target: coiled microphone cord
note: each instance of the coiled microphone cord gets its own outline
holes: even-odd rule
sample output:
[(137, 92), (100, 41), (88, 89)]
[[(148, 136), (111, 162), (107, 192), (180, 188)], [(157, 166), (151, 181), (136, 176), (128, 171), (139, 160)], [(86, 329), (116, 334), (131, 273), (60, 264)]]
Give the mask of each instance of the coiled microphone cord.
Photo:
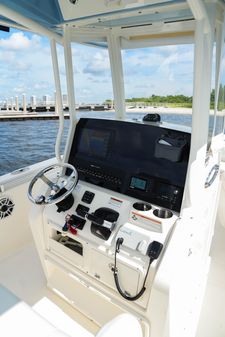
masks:
[(142, 288), (136, 295), (132, 296), (128, 295), (125, 291), (124, 292), (120, 286), (118, 274), (117, 263), (117, 253), (121, 252), (120, 251), (120, 246), (121, 246), (123, 242), (123, 238), (118, 238), (116, 242), (115, 256), (114, 260), (114, 264), (113, 273), (116, 286), (117, 289), (121, 296), (127, 300), (131, 301), (135, 301), (141, 297), (145, 291), (146, 290), (145, 285), (149, 271), (151, 264), (154, 260), (155, 259), (150, 257), (148, 266), (146, 274), (144, 280)]

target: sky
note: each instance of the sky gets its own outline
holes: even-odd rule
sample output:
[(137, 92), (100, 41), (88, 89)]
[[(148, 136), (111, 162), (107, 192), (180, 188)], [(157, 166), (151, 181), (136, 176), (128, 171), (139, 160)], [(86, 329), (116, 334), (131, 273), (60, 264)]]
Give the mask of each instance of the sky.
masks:
[[(158, 95), (170, 95), (183, 94), (188, 96), (192, 96), (193, 84), (192, 86), (193, 72), (193, 45), (183, 45), (181, 46), (171, 46), (128, 50), (122, 51), (125, 88), (125, 94), (126, 98), (138, 97), (148, 97), (153, 94)], [(55, 90), (50, 50), (49, 40), (38, 35), (12, 29), (10, 33), (4, 32), (0, 32), (0, 76), (1, 80), (0, 91), (0, 102), (13, 97), (18, 96), (20, 101), (22, 98), (22, 94), (26, 92), (28, 103), (31, 95), (35, 95), (39, 99), (44, 95), (49, 95), (53, 97)], [(106, 49), (95, 48), (77, 44), (73, 44), (72, 50), (73, 56), (74, 73), (75, 95), (76, 103), (101, 103), (108, 99), (112, 99), (113, 95), (109, 59), (108, 53)], [(63, 50), (60, 45), (58, 49), (60, 74), (62, 90), (62, 93), (67, 93), (66, 84), (64, 60), (63, 55)]]

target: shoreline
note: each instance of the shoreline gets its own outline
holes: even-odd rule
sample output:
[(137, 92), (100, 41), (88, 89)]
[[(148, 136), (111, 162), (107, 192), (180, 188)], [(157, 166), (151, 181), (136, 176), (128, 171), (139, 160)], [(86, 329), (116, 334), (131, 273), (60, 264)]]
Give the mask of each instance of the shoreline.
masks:
[(141, 108), (126, 108), (126, 112), (133, 113), (151, 113), (168, 114), (186, 114), (191, 115), (192, 113), (192, 108), (175, 108), (157, 107), (145, 107)]
[[(159, 107), (147, 107), (145, 108), (128, 108), (127, 107), (126, 112), (133, 113), (150, 113), (169, 114), (173, 114), (188, 115), (192, 115), (192, 108), (183, 108), (175, 107), (177, 108)], [(218, 116), (222, 116), (224, 115), (222, 111), (218, 111), (217, 114)], [(214, 115), (214, 110), (212, 109), (210, 109), (210, 115)]]

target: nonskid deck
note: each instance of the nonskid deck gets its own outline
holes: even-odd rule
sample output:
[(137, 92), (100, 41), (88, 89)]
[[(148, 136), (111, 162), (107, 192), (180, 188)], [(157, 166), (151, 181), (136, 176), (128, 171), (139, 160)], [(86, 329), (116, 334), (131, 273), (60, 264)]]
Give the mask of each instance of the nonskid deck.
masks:
[(82, 336), (85, 331), (85, 336), (87, 336), (87, 331), (90, 331), (90, 337), (98, 331), (99, 327), (85, 317), (78, 311), (73, 308), (63, 300), (46, 287), (46, 281), (34, 244), (30, 243), (15, 254), (5, 259), (0, 261), (0, 283), (7, 288), (18, 297), (32, 307), (32, 309), (47, 320), (56, 327), (71, 336)]

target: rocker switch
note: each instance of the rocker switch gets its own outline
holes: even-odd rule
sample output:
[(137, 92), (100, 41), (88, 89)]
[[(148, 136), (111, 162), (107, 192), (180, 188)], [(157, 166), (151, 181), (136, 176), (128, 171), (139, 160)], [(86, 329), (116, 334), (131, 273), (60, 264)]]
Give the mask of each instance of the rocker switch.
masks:
[(143, 240), (139, 242), (137, 246), (136, 250), (144, 255), (146, 254), (147, 246), (147, 241), (145, 240)]
[(85, 192), (81, 200), (82, 201), (88, 204), (92, 204), (91, 203), (95, 195), (94, 193), (89, 191), (85, 191)]

